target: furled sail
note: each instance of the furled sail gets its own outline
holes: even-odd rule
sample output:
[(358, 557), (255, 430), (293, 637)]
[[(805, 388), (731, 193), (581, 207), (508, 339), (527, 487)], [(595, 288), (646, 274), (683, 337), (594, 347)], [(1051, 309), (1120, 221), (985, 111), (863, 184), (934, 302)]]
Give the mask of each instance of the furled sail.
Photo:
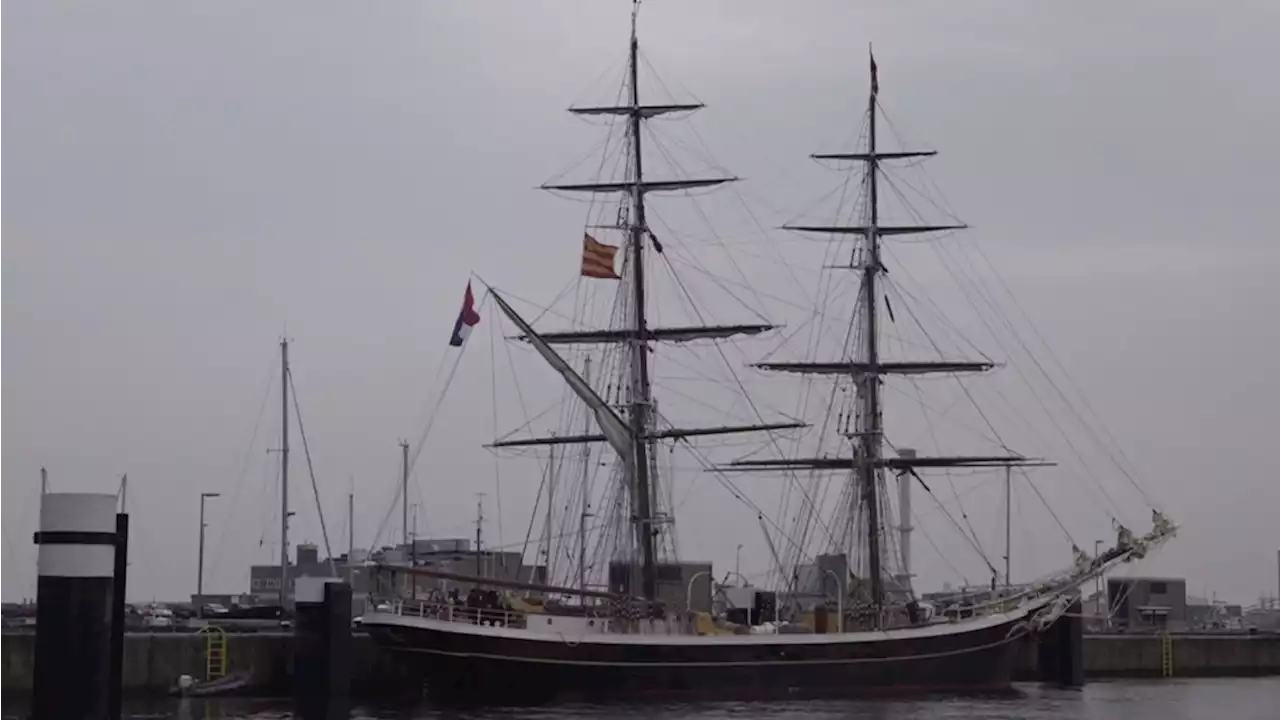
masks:
[(565, 380), (578, 397), (591, 409), (595, 419), (606, 439), (624, 461), (630, 462), (633, 458), (634, 446), (626, 423), (590, 386), (587, 382), (570, 367), (496, 291), (488, 288), (502, 311), (520, 330), (537, 351)]

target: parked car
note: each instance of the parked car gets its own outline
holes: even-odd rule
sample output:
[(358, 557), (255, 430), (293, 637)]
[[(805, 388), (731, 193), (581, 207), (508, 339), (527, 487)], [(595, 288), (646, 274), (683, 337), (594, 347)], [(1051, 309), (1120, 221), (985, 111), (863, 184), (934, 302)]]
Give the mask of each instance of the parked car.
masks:
[(202, 616), (205, 618), (213, 618), (224, 617), (229, 614), (229, 610), (224, 606), (218, 603), (209, 603), (202, 606)]
[(175, 617), (173, 612), (167, 608), (153, 608), (146, 616), (144, 623), (147, 627), (156, 628), (164, 627), (165, 628), (172, 627), (175, 623)]

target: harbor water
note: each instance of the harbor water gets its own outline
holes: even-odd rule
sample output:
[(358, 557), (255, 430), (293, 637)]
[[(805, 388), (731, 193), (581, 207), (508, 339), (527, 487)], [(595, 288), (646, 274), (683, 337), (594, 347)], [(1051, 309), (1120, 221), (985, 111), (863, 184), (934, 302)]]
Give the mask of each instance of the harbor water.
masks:
[[(945, 697), (912, 700), (808, 701), (785, 703), (742, 703), (609, 706), (571, 706), (473, 711), (442, 710), (423, 705), (412, 707), (359, 703), (346, 712), (328, 713), (327, 718), (430, 720), (526, 720), (717, 720), (728, 718), (779, 720), (929, 720), (982, 718), (1008, 720), (1275, 720), (1280, 702), (1280, 677), (1241, 679), (1207, 679), (1095, 682), (1080, 690), (1063, 690), (1022, 684), (1015, 695), (989, 698)], [(127, 704), (125, 716), (134, 720), (268, 720), (282, 720), (297, 717), (286, 700), (227, 698), (202, 700), (157, 700)], [(23, 708), (11, 705), (7, 696), (4, 711), (5, 720), (27, 717)]]

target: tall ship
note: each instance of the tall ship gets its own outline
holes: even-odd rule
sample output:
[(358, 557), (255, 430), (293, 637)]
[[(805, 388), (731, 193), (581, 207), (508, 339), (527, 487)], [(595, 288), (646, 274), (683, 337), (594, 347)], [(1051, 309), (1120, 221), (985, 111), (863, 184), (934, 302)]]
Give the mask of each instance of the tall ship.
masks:
[[(724, 360), (721, 343), (778, 332), (770, 322), (655, 324), (653, 265), (665, 253), (649, 207), (652, 196), (716, 187), (734, 177), (653, 178), (647, 171), (646, 123), (698, 110), (700, 103), (644, 104), (639, 83), (642, 65), (633, 7), (628, 61), (619, 103), (571, 108), (576, 115), (613, 121), (621, 149), (620, 179), (544, 185), (548, 190), (614, 200), (586, 224), (581, 275), (590, 281), (617, 283), (606, 327), (546, 331), (520, 314), (504, 291), (486, 286), (483, 299), (517, 330), (509, 342), (529, 346), (565, 387), (573, 411), (561, 414), (562, 429), (542, 437), (498, 437), (488, 447), (545, 453), (547, 469), (535, 514), (546, 514), (538, 558), (524, 575), (485, 574), (478, 545), (473, 573), (424, 564), (380, 567), (382, 602), (362, 620), (381, 648), (422, 671), (428, 692), (440, 700), (513, 703), (642, 699), (846, 696), (886, 691), (991, 691), (1010, 687), (1017, 647), (1061, 618), (1086, 584), (1117, 565), (1138, 559), (1173, 535), (1176, 527), (1153, 507), (1150, 530), (1139, 535), (1117, 524), (1115, 546), (1088, 554), (1073, 545), (1070, 567), (1015, 586), (1004, 573), (992, 566), (990, 587), (943, 605), (924, 603), (912, 586), (909, 564), (909, 486), (929, 487), (929, 472), (992, 470), (1007, 474), (1049, 462), (1007, 450), (982, 454), (920, 454), (892, 444), (886, 428), (886, 382), (985, 372), (997, 364), (988, 360), (898, 359), (885, 355), (885, 323), (895, 323), (886, 288), (885, 242), (964, 229), (962, 224), (887, 222), (882, 213), (885, 167), (934, 155), (932, 151), (880, 148), (877, 68), (872, 58), (863, 139), (858, 151), (813, 156), (853, 166), (857, 213), (848, 223), (794, 223), (787, 230), (842, 243), (846, 256), (823, 269), (851, 285), (852, 310), (837, 322), (848, 330), (811, 344), (812, 360), (750, 362), (748, 371), (811, 383), (803, 393), (821, 393), (822, 402), (804, 403), (805, 417), (772, 417), (750, 404), (754, 419), (695, 428), (667, 421), (653, 379), (653, 358), (674, 347)], [(788, 510), (790, 530), (761, 523), (773, 556), (769, 587), (747, 589), (711, 583), (710, 568), (680, 562), (675, 536), (677, 506), (668, 483), (684, 469), (663, 463), (667, 448), (722, 436), (740, 437), (756, 443), (751, 454), (692, 468), (704, 481), (764, 473), (794, 484), (798, 498)], [(452, 342), (459, 346), (480, 317), (470, 285)], [(719, 597), (710, 607), (693, 601), (698, 598)], [(835, 492), (807, 492), (824, 483)], [(419, 591), (421, 577), (435, 590)]]

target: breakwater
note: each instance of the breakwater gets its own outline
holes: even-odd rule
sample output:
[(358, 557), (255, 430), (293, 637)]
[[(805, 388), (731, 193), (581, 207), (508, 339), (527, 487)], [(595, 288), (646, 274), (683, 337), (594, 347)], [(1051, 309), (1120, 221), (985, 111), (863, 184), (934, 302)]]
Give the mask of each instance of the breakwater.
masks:
[[(1162, 677), (1167, 673), (1174, 677), (1216, 677), (1280, 675), (1280, 634), (1230, 634), (1208, 635), (1187, 634), (1164, 637), (1153, 635), (1085, 635), (1083, 647), (1085, 676), (1090, 679)], [(130, 633), (125, 636), (122, 681), (125, 694), (143, 695), (165, 693), (179, 675), (206, 676), (206, 637), (198, 634), (167, 633)], [(253, 693), (289, 695), (293, 670), (293, 634), (277, 632), (228, 633), (226, 671), (253, 670)], [(363, 695), (411, 692), (413, 680), (376, 648), (367, 634), (359, 633), (352, 637), (352, 692)], [(4, 632), (2, 642), (2, 687), (5, 692), (28, 692), (32, 689), (35, 634), (27, 632)], [(1020, 679), (1036, 679), (1036, 648), (1028, 645), (1018, 672)]]

